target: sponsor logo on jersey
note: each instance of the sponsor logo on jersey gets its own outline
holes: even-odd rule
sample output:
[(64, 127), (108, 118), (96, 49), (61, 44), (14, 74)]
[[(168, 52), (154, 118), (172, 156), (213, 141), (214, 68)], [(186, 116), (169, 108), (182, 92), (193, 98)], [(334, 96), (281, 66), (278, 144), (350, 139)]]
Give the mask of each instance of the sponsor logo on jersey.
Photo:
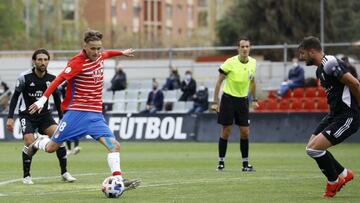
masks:
[(66, 73), (70, 73), (72, 69), (71, 67), (67, 67), (64, 72)]
[(30, 85), (31, 86), (35, 86), (35, 85), (32, 81)]
[(43, 91), (37, 90), (39, 91), (37, 91), (34, 93), (29, 93), (27, 94), (31, 97), (35, 97), (37, 100), (43, 95)]
[(102, 69), (97, 69), (99, 70), (94, 70), (93, 72), (93, 76), (94, 82), (95, 84), (99, 82), (101, 80), (102, 74), (103, 74)]

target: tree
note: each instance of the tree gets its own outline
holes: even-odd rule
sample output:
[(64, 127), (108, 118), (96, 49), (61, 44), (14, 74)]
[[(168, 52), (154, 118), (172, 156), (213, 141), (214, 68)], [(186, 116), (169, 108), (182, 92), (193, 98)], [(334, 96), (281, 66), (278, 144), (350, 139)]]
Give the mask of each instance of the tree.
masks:
[(20, 39), (24, 37), (24, 25), (22, 19), (22, 15), (21, 10), (22, 6), (20, 2), (16, 1), (1, 1), (0, 6), (0, 48), (3, 49), (11, 49), (19, 47), (23, 42), (24, 41)]
[[(320, 16), (319, 12), (320, 6), (320, 1), (277, 0), (264, 0), (260, 1), (242, 0), (238, 0), (236, 4), (229, 11), (228, 16), (219, 21), (217, 25), (217, 31), (220, 45), (232, 45), (237, 40), (238, 36), (243, 35), (248, 36), (251, 40), (253, 44), (263, 45), (270, 44), (297, 44), (304, 37), (310, 35), (319, 36), (320, 28)], [(328, 0), (325, 5), (325, 26), (326, 40), (331, 40), (335, 38), (336, 31), (333, 18), (338, 17), (332, 15), (332, 8), (334, 4), (332, 0)], [(270, 52), (263, 52), (265, 58), (276, 60), (282, 59), (282, 53)]]

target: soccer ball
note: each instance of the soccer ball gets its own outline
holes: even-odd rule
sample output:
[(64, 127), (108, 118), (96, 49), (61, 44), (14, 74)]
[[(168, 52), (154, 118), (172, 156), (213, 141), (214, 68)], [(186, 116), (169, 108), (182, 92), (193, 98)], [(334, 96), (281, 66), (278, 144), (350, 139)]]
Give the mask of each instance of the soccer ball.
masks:
[(123, 182), (119, 177), (109, 176), (111, 177), (107, 177), (103, 182), (102, 187), (102, 192), (104, 193), (106, 197), (111, 198), (118, 198), (123, 194), (125, 187)]

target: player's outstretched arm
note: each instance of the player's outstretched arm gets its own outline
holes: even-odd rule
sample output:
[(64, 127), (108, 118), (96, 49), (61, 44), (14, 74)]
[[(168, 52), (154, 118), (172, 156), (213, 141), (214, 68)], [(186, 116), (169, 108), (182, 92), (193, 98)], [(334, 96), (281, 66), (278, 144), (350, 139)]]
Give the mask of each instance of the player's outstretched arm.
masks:
[(29, 110), (28, 108), (30, 114), (34, 114), (36, 112), (40, 113), (42, 111), (43, 107), (46, 102), (48, 98), (44, 96), (42, 96), (39, 100), (33, 103), (29, 108)]
[(36, 112), (40, 113), (44, 105), (47, 101), (50, 96), (65, 79), (65, 78), (62, 77), (62, 73), (56, 77), (51, 83), (44, 93), (42, 97), (37, 101), (32, 104), (28, 109), (30, 114), (34, 114)]
[(133, 57), (134, 56), (135, 50), (131, 48), (129, 49), (125, 49), (127, 50), (122, 51), (123, 55), (127, 56), (128, 57)]

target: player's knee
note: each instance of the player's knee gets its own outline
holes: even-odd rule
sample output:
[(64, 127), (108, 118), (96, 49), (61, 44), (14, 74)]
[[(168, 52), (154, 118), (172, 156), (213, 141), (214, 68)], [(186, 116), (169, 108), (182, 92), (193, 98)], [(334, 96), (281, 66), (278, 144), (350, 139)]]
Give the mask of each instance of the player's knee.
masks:
[(221, 136), (222, 138), (226, 139), (230, 136), (231, 132), (231, 126), (223, 126)]
[(323, 156), (326, 152), (325, 150), (318, 150), (307, 147), (306, 146), (306, 151), (307, 155), (313, 158), (315, 158)]
[(49, 147), (48, 148), (47, 146), (45, 151), (48, 153), (52, 153), (56, 151), (57, 151), (57, 149)]
[(24, 140), (24, 146), (29, 147), (30, 144), (32, 144), (32, 142), (28, 140)]
[(240, 137), (243, 139), (247, 139), (249, 135), (249, 129), (240, 129)]

